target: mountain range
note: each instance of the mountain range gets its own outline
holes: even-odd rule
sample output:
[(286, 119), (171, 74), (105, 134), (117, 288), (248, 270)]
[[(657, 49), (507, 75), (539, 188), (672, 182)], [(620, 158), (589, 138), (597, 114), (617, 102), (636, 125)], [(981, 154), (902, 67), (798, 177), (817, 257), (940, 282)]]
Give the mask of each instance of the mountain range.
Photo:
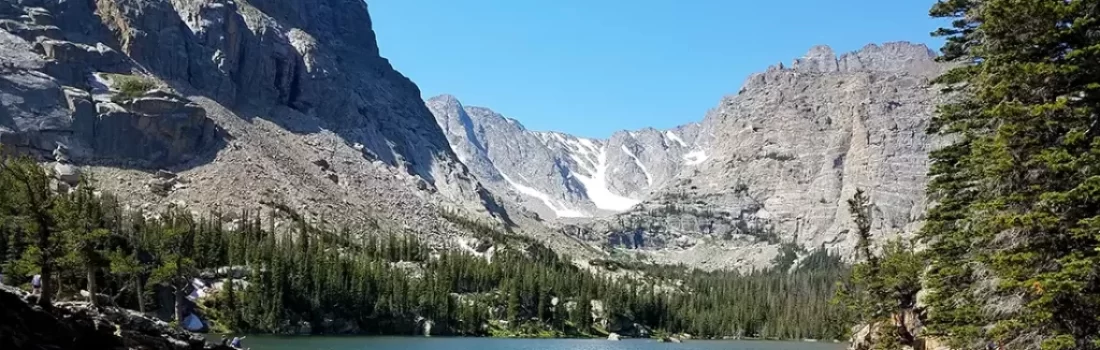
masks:
[(946, 66), (935, 61), (936, 55), (923, 45), (895, 42), (870, 46), (838, 56), (828, 46), (816, 46), (789, 66), (778, 64), (748, 78), (739, 92), (725, 98), (700, 121), (667, 130), (647, 129), (615, 132), (609, 139), (589, 139), (561, 133), (526, 130), (521, 123), (482, 107), (463, 106), (454, 95), (436, 96), (425, 101), (457, 156), (491, 191), (542, 216), (557, 219), (561, 231), (603, 247), (635, 249), (667, 262), (719, 267), (765, 264), (779, 254), (780, 243), (790, 243), (804, 250), (825, 246), (848, 253), (854, 240), (846, 232), (851, 223), (845, 202), (858, 188), (867, 191), (876, 205), (874, 230), (888, 235), (913, 233), (923, 212), (927, 152), (933, 143), (923, 132), (941, 96), (931, 82)]
[(358, 0), (281, 1), (277, 0), (123, 0), (69, 1), (20, 0), (0, 3), (0, 141), (7, 150), (32, 155), (58, 169), (59, 183), (87, 175), (134, 208), (185, 207), (196, 213), (262, 211), (277, 203), (308, 217), (421, 235), (440, 247), (465, 247), (470, 234), (446, 217), (458, 215), (527, 234), (575, 257), (578, 262), (632, 251), (634, 257), (712, 269), (768, 266), (789, 246), (800, 254), (822, 247), (849, 253), (852, 241), (845, 201), (857, 188), (867, 190), (876, 205), (874, 231), (907, 234), (920, 226), (928, 151), (937, 143), (923, 131), (942, 96), (930, 81), (945, 68), (925, 46), (908, 43), (873, 45), (839, 56), (826, 46), (815, 47), (789, 65), (778, 64), (747, 78), (741, 90), (724, 98), (699, 121), (668, 130), (647, 129), (617, 132), (607, 139), (589, 139), (556, 132), (526, 130), (519, 122), (482, 107), (464, 106), (456, 97), (444, 95), (423, 100), (419, 88), (379, 54), (366, 3)]

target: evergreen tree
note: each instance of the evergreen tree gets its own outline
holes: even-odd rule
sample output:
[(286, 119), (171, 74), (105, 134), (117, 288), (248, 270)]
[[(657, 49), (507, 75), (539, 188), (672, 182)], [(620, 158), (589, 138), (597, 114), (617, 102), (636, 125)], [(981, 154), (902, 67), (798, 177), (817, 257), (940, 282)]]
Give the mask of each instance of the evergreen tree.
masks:
[(50, 186), (50, 173), (27, 157), (15, 158), (0, 153), (0, 192), (5, 192), (5, 202), (0, 204), (8, 214), (6, 218), (15, 225), (18, 230), (31, 235), (32, 244), (21, 257), (26, 265), (31, 265), (37, 268), (41, 277), (41, 292), (38, 297), (38, 304), (44, 307), (52, 307), (51, 299), (54, 291), (54, 271), (59, 250), (58, 237), (54, 234), (57, 230), (56, 218), (52, 215), (58, 196)]
[(193, 256), (194, 250), (195, 224), (190, 214), (177, 209), (170, 212), (162, 221), (152, 228), (154, 250), (160, 253), (158, 257), (159, 263), (152, 271), (150, 278), (150, 283), (162, 284), (172, 289), (175, 302), (174, 308), (176, 321), (183, 321), (184, 301), (191, 284), (191, 278), (197, 274)]
[(1014, 349), (1096, 349), (1100, 340), (1100, 322), (1095, 311), (1100, 307), (1100, 278), (1097, 246), (1100, 241), (1100, 180), (1097, 106), (1100, 101), (1100, 27), (1097, 1), (948, 0), (937, 3), (931, 10), (932, 16), (953, 19), (952, 26), (934, 33), (947, 37), (943, 58), (961, 63), (940, 79), (954, 95), (953, 102), (941, 107), (929, 130), (957, 141), (931, 155), (929, 195), (937, 205), (929, 210), (921, 238), (929, 244), (929, 329), (951, 338), (958, 348), (979, 348), (993, 342)]
[(61, 258), (70, 262), (72, 266), (84, 270), (90, 304), (98, 306), (99, 302), (97, 284), (98, 273), (103, 268), (109, 266), (106, 249), (109, 232), (106, 228), (104, 208), (99, 198), (95, 197), (90, 187), (85, 185), (66, 195), (60, 197), (52, 213), (57, 220), (64, 246), (68, 254)]

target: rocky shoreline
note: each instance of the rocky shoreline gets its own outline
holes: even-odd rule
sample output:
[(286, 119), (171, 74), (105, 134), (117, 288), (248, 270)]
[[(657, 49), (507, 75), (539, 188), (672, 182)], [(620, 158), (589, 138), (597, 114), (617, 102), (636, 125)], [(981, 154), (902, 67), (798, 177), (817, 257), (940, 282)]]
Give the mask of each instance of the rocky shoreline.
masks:
[(29, 298), (25, 292), (8, 287), (0, 286), (0, 319), (5, 321), (0, 323), (0, 348), (18, 350), (121, 349), (170, 350), (232, 350), (228, 346), (208, 344), (202, 336), (181, 330), (162, 321), (144, 316), (135, 311), (111, 307), (92, 307), (88, 303), (76, 302), (57, 303), (50, 311), (26, 302)]

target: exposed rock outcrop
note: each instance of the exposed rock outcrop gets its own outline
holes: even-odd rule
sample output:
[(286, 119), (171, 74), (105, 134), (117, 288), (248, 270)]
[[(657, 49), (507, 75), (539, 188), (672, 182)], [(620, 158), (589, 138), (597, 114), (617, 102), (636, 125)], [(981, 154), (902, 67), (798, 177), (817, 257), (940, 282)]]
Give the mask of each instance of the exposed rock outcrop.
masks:
[(207, 344), (202, 337), (175, 328), (164, 322), (141, 315), (133, 311), (115, 308), (94, 308), (85, 303), (62, 303), (47, 311), (24, 302), (23, 292), (0, 286), (0, 318), (5, 321), (0, 323), (0, 348), (25, 350), (130, 349), (171, 350), (231, 350), (229, 347)]
[[(0, 69), (0, 105), (6, 117), (0, 117), (0, 142), (25, 152), (45, 155), (59, 146), (71, 149), (75, 162), (107, 162), (120, 165), (146, 167), (169, 166), (193, 159), (215, 144), (216, 133), (213, 122), (207, 118), (202, 108), (173, 93), (161, 92), (159, 96), (142, 97), (121, 106), (105, 98), (93, 98), (94, 87), (83, 81), (94, 77), (88, 73), (101, 65), (118, 72), (125, 63), (124, 56), (102, 45), (95, 47), (54, 39), (42, 39), (34, 46), (22, 38), (0, 30), (0, 45), (11, 50), (3, 53), (6, 66)], [(108, 51), (112, 57), (107, 64), (96, 60)], [(58, 72), (53, 64), (68, 65), (65, 72)], [(99, 93), (110, 94), (109, 87), (102, 87)], [(86, 87), (67, 86), (67, 83)]]
[[(463, 234), (439, 215), (443, 210), (508, 224), (511, 218), (494, 196), (475, 179), (453, 153), (421, 98), (418, 88), (379, 55), (366, 2), (346, 0), (298, 1), (276, 0), (120, 0), (72, 1), (24, 0), (0, 4), (0, 141), (6, 150), (40, 155), (44, 161), (59, 145), (69, 149), (71, 165), (96, 178), (97, 186), (138, 207), (153, 209), (184, 203), (206, 210), (233, 211), (254, 208), (262, 203), (282, 202), (308, 216), (335, 218), (349, 224), (434, 235)], [(189, 180), (184, 187), (180, 178), (153, 178), (151, 172), (166, 168)], [(321, 158), (328, 162), (329, 168), (319, 172), (310, 162)]]
[(849, 231), (851, 221), (846, 202), (858, 188), (867, 192), (875, 206), (873, 229), (877, 236), (914, 232), (923, 218), (928, 153), (935, 143), (925, 132), (936, 105), (945, 98), (930, 82), (948, 66), (934, 61), (935, 55), (923, 45), (900, 42), (869, 46), (836, 59), (830, 48), (816, 47), (789, 69), (774, 68), (750, 77), (739, 94), (724, 98), (720, 105), (706, 116), (702, 126), (712, 158), (690, 173), (691, 182), (669, 187), (667, 193), (682, 193), (689, 201), (702, 200), (718, 208), (763, 219), (780, 235), (779, 240), (813, 248), (823, 245), (847, 252), (856, 241)]
[[(665, 132), (650, 130), (617, 133), (608, 140), (587, 140), (564, 134), (529, 132), (516, 122), (482, 108), (464, 107), (448, 95), (427, 101), (456, 151), (483, 181), (502, 193), (512, 190), (519, 202), (549, 217), (586, 216), (621, 212), (610, 217), (567, 221), (560, 231), (600, 246), (642, 250), (658, 262), (683, 263), (706, 268), (751, 268), (769, 265), (778, 253), (778, 243), (789, 242), (811, 249), (824, 246), (846, 255), (855, 241), (849, 232), (851, 224), (846, 203), (857, 188), (867, 191), (875, 205), (874, 233), (879, 237), (914, 232), (923, 218), (928, 151), (938, 142), (924, 133), (936, 105), (945, 98), (930, 81), (947, 68), (925, 45), (897, 42), (865, 47), (839, 56), (828, 46), (816, 46), (787, 66), (779, 64), (747, 78), (739, 93), (724, 98), (701, 122)], [(600, 201), (609, 199), (622, 205), (601, 207)]]

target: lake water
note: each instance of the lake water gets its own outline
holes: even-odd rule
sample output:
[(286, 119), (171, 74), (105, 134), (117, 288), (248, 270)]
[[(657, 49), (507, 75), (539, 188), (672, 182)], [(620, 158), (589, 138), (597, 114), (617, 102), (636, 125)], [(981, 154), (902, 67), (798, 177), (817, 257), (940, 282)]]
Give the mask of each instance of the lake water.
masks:
[(617, 342), (600, 339), (509, 339), (487, 338), (455, 338), (435, 337), (431, 338), (399, 337), (271, 337), (249, 336), (241, 345), (252, 350), (842, 350), (847, 345), (828, 342), (731, 341), (712, 341), (692, 340), (681, 343), (662, 343), (648, 339), (625, 339)]

